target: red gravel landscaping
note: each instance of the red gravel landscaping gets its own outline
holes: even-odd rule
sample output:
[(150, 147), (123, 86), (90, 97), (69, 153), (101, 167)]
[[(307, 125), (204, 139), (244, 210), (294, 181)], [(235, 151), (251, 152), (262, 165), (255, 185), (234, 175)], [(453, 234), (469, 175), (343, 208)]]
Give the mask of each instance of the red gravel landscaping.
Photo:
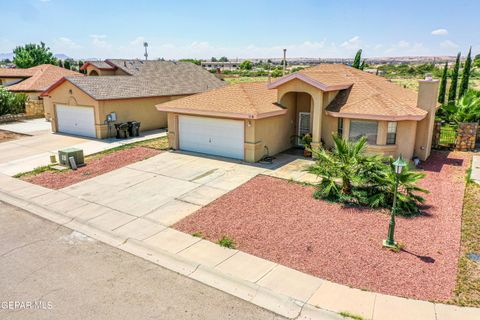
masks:
[(48, 171), (32, 176), (25, 176), (20, 179), (26, 180), (25, 181), (53, 189), (60, 189), (111, 171), (127, 165), (136, 162), (146, 159), (161, 153), (161, 151), (150, 148), (140, 147), (135, 147), (117, 151), (98, 157), (94, 157), (90, 160), (86, 160), (86, 165), (75, 170), (61, 171)]
[(427, 177), (421, 181), (421, 186), (431, 191), (426, 197), (425, 215), (413, 218), (397, 218), (395, 239), (405, 245), (404, 251), (397, 253), (382, 248), (382, 240), (386, 238), (389, 218), (386, 211), (343, 207), (338, 204), (312, 199), (314, 188), (267, 176), (258, 176), (177, 223), (174, 227), (187, 233), (200, 232), (212, 241), (217, 241), (223, 234), (232, 237), (240, 250), (247, 252), (331, 281), (367, 290), (419, 299), (445, 301), (450, 299), (455, 286), (460, 243), (460, 229), (466, 170), (470, 162), (470, 156), (465, 153), (435, 152), (423, 166)]

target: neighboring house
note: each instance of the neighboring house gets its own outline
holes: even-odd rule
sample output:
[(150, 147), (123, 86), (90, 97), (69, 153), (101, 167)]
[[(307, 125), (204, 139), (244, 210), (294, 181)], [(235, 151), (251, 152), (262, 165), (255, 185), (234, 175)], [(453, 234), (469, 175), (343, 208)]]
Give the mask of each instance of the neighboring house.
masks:
[(332, 134), (338, 134), (353, 141), (365, 135), (368, 141), (368, 151), (395, 156), (401, 154), (410, 160), (415, 155), (424, 161), (430, 154), (434, 119), (437, 105), (438, 80), (420, 80), (419, 92), (403, 88), (383, 78), (344, 65), (324, 64), (282, 77), (272, 83), (259, 82), (238, 84), (213, 90), (181, 99), (157, 105), (159, 111), (168, 112), (169, 142), (171, 148), (222, 156), (256, 162), (266, 155), (274, 155), (292, 147), (295, 136), (311, 133), (313, 139), (312, 147), (316, 148), (322, 144), (327, 147), (333, 147)]
[(114, 123), (133, 121), (141, 122), (141, 131), (167, 127), (166, 113), (158, 113), (154, 105), (163, 102), (220, 87), (226, 84), (199, 66), (189, 63), (181, 63), (162, 61), (150, 61), (111, 59), (103, 61), (86, 62), (82, 68), (87, 71), (87, 77), (67, 77), (62, 79), (43, 93), (44, 99), (51, 102), (52, 131), (90, 137), (103, 138), (111, 137), (115, 134)]
[(29, 97), (29, 102), (27, 102), (26, 110), (27, 116), (44, 116), (44, 111), (45, 107), (41, 95), (45, 90), (62, 78), (66, 76), (82, 76), (82, 74), (74, 71), (48, 64), (41, 65), (26, 69), (10, 68), (0, 68), (0, 79), (1, 85), (5, 86), (10, 91), (18, 93), (26, 93)]
[(208, 70), (217, 70), (217, 69), (222, 71), (226, 70), (230, 70), (231, 71), (239, 69), (239, 66), (241, 62), (230, 62), (206, 61), (202, 61), (201, 64), (202, 67)]

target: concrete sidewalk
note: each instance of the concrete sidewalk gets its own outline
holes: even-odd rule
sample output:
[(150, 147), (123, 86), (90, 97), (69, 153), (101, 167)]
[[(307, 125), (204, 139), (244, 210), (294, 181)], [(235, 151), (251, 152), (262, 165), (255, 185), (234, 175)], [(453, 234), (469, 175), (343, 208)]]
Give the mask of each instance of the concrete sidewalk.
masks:
[[(285, 317), (301, 319), (338, 319), (337, 312), (349, 312), (367, 319), (437, 320), (456, 319), (468, 320), (480, 319), (480, 309), (460, 307), (402, 298), (356, 289), (333, 283), (239, 251), (223, 248), (215, 244), (170, 228), (160, 221), (154, 221), (146, 216), (139, 216), (138, 211), (127, 213), (122, 204), (116, 209), (74, 196), (64, 191), (54, 191), (27, 183), (4, 175), (0, 175), (0, 200), (29, 211), (42, 217), (80, 232), (169, 269), (255, 304)], [(162, 189), (154, 188), (155, 193), (168, 192), (169, 184)], [(173, 171), (181, 176), (187, 172), (181, 170)], [(157, 169), (164, 170), (160, 160)], [(205, 195), (199, 194), (197, 201)]]

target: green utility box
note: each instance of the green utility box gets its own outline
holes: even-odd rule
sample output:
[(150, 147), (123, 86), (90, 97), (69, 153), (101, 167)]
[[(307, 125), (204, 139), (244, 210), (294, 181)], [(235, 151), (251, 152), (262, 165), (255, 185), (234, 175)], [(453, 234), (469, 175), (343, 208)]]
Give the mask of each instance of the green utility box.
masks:
[(61, 164), (67, 166), (71, 168), (72, 168), (72, 165), (69, 159), (70, 157), (74, 157), (73, 158), (77, 167), (83, 166), (84, 164), (84, 157), (83, 150), (76, 148), (66, 148), (68, 149), (59, 150), (59, 155), (58, 153), (60, 165)]

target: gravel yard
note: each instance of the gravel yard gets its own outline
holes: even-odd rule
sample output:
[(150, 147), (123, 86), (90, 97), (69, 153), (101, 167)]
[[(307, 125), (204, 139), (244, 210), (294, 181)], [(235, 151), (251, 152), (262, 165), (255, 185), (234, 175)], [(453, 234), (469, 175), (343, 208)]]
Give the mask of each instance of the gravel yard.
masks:
[(343, 207), (338, 204), (312, 199), (314, 188), (267, 176), (258, 176), (179, 222), (173, 227), (188, 233), (201, 232), (208, 239), (215, 242), (224, 235), (234, 238), (238, 249), (335, 282), (367, 290), (419, 299), (445, 301), (450, 299), (455, 286), (460, 245), (460, 229), (466, 170), (470, 162), (470, 155), (463, 153), (434, 152), (428, 162), (422, 166), (427, 176), (420, 185), (430, 191), (426, 198), (425, 215), (413, 218), (397, 218), (396, 231), (396, 240), (405, 245), (404, 250), (397, 253), (382, 248), (382, 240), (386, 238), (389, 218), (388, 211)]
[(57, 171), (49, 170), (33, 175), (27, 175), (20, 178), (25, 181), (53, 189), (60, 189), (82, 181), (108, 172), (138, 161), (146, 159), (161, 153), (162, 151), (150, 148), (142, 147), (134, 147), (105, 154), (95, 155), (86, 160), (86, 165), (75, 170)]

